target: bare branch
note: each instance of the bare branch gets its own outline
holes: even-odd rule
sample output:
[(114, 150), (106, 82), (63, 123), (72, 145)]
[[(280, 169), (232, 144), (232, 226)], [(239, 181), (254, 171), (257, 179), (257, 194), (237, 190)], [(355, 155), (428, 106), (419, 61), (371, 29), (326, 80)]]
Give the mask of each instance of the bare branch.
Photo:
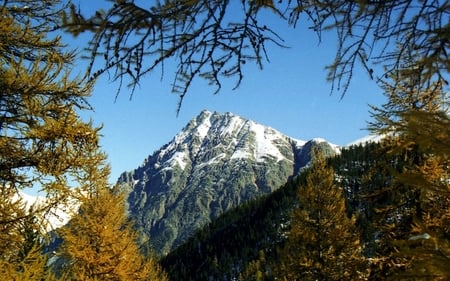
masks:
[[(269, 42), (283, 47), (283, 41), (273, 30), (257, 21), (257, 12), (262, 8), (253, 1), (242, 0), (239, 9), (234, 8), (229, 1), (210, 1), (206, 0), (186, 1), (158, 1), (154, 6), (147, 10), (141, 8), (132, 2), (124, 1), (115, 1), (114, 5), (106, 13), (99, 12), (87, 20), (72, 6), (70, 15), (63, 15), (63, 28), (76, 35), (84, 31), (92, 31), (94, 35), (88, 47), (90, 62), (87, 74), (93, 79), (104, 73), (110, 73), (113, 81), (119, 81), (119, 91), (124, 79), (129, 81), (128, 85), (133, 91), (143, 77), (151, 73), (169, 59), (175, 60), (178, 66), (174, 76), (172, 91), (180, 96), (179, 110), (184, 97), (195, 78), (203, 78), (215, 87), (214, 93), (220, 92), (223, 78), (236, 78), (235, 89), (239, 86), (244, 76), (242, 66), (248, 62), (255, 62), (261, 69), (264, 60), (268, 61), (265, 44)], [(231, 15), (230, 8), (232, 8), (242, 13)]]
[(328, 78), (332, 83), (331, 92), (338, 91), (343, 96), (347, 92), (357, 66), (361, 65), (371, 78), (379, 80), (397, 68), (405, 48), (416, 49), (417, 60), (424, 68), (424, 83), (437, 79), (444, 79), (450, 68), (448, 55), (450, 46), (450, 5), (448, 1), (430, 0), (423, 1), (405, 0), (374, 1), (318, 0), (261, 1), (243, 0), (234, 2), (225, 0), (172, 0), (158, 1), (148, 9), (137, 6), (133, 1), (115, 0), (113, 6), (105, 12), (99, 11), (87, 20), (73, 5), (69, 15), (63, 14), (63, 28), (75, 35), (85, 31), (95, 33), (89, 47), (91, 64), (87, 73), (93, 78), (112, 69), (111, 79), (119, 82), (119, 89), (126, 80), (133, 91), (143, 77), (160, 67), (164, 70), (164, 61), (173, 60), (177, 66), (174, 76), (172, 91), (180, 95), (180, 105), (194, 79), (203, 78), (215, 87), (214, 94), (221, 90), (223, 78), (235, 78), (235, 88), (239, 86), (244, 76), (242, 68), (245, 63), (252, 62), (260, 67), (269, 60), (266, 47), (268, 43), (284, 47), (284, 42), (273, 29), (258, 18), (261, 10), (268, 9), (292, 26), (297, 27), (301, 14), (311, 21), (309, 28), (316, 32), (320, 41), (325, 31), (335, 31), (338, 39), (338, 47), (334, 61), (328, 67)]

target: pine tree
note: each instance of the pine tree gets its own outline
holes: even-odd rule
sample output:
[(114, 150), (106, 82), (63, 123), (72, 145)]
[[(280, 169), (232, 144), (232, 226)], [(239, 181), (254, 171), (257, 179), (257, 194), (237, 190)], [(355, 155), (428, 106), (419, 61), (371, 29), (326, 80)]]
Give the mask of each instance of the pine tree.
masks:
[(355, 217), (348, 217), (343, 191), (334, 183), (334, 171), (327, 166), (324, 156), (317, 154), (314, 158), (314, 163), (307, 177), (305, 186), (299, 186), (298, 191), (299, 207), (293, 211), (291, 218), (291, 227), (286, 243), (279, 253), (280, 262), (276, 267), (276, 275), (282, 280), (365, 280), (367, 275), (366, 262), (362, 255), (359, 233), (355, 224)]

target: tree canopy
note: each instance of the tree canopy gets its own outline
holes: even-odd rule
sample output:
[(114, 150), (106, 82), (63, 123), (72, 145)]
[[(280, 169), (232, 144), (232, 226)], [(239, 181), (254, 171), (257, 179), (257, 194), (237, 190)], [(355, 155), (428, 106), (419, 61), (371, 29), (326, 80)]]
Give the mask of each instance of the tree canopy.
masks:
[(75, 183), (76, 178), (83, 175), (86, 165), (95, 165), (102, 156), (98, 148), (98, 128), (80, 118), (79, 112), (90, 108), (86, 100), (90, 93), (92, 85), (81, 79), (71, 78), (69, 70), (74, 58), (74, 54), (64, 49), (59, 37), (50, 38), (49, 32), (53, 27), (52, 20), (57, 21), (58, 12), (61, 7), (59, 1), (48, 1), (46, 8), (28, 1), (3, 1), (0, 11), (0, 133), (0, 188), (2, 215), (0, 222), (2, 226), (18, 223), (26, 217), (28, 212), (21, 216), (20, 212), (7, 209), (18, 205), (20, 192), (28, 188), (42, 189), (47, 195), (47, 202), (29, 216), (48, 211), (58, 203), (64, 202), (70, 192), (70, 182)]
[[(41, 280), (47, 276), (46, 258), (42, 256), (42, 237), (47, 230), (48, 214), (54, 211), (55, 207), (65, 204), (75, 187), (83, 188), (82, 178), (87, 175), (89, 167), (95, 167), (105, 158), (98, 146), (98, 130), (91, 122), (80, 119), (79, 112), (91, 109), (86, 100), (90, 94), (92, 84), (81, 78), (74, 78), (70, 71), (74, 58), (73, 52), (66, 50), (60, 37), (51, 35), (59, 18), (59, 13), (64, 7), (58, 0), (49, 0), (44, 3), (25, 1), (1, 1), (0, 6), (0, 242), (0, 260), (3, 278), (11, 280)], [(46, 198), (31, 208), (22, 199), (23, 192), (30, 188), (43, 191)]]
[[(407, 54), (402, 60), (404, 66), (402, 70), (389, 77), (391, 82), (382, 84), (388, 101), (380, 108), (372, 106), (374, 121), (370, 124), (369, 128), (378, 134), (386, 136), (383, 142), (383, 153), (401, 156), (403, 164), (397, 169), (389, 170), (391, 185), (384, 190), (384, 194), (389, 194), (391, 206), (384, 210), (397, 209), (399, 221), (394, 224), (384, 226), (391, 237), (389, 243), (392, 248), (390, 255), (396, 260), (397, 268), (391, 268), (396, 275), (408, 278), (423, 278), (444, 279), (449, 277), (448, 262), (450, 256), (449, 235), (450, 202), (449, 159), (449, 119), (448, 114), (449, 96), (444, 90), (442, 79), (425, 86), (420, 83), (424, 73), (418, 72), (420, 66)], [(397, 272), (402, 265), (405, 272)], [(401, 227), (406, 221), (406, 226)]]
[[(126, 219), (124, 195), (114, 195), (108, 185), (109, 168), (99, 145), (99, 128), (80, 117), (80, 112), (92, 109), (87, 100), (91, 93), (93, 82), (85, 77), (75, 77), (71, 72), (76, 55), (63, 44), (60, 37), (52, 33), (60, 19), (61, 10), (68, 7), (58, 0), (34, 1), (25, 0), (9, 1), (5, 0), (0, 3), (0, 264), (2, 280), (56, 280), (55, 275), (79, 280), (79, 275), (84, 280), (111, 280), (111, 275), (117, 280), (143, 280), (160, 274), (162, 281), (165, 277), (154, 260), (144, 258), (135, 240), (137, 236)], [(75, 217), (63, 236), (65, 240), (62, 249), (83, 245), (84, 254), (94, 247), (99, 247), (98, 240), (104, 239), (101, 224), (109, 221), (107, 238), (111, 239), (105, 251), (95, 255), (99, 262), (84, 263), (75, 251), (67, 255), (70, 263), (63, 268), (67, 271), (54, 273), (54, 264), (44, 252), (50, 228), (47, 224), (50, 215), (58, 207), (69, 206), (65, 211), (76, 213), (75, 207), (67, 204), (71, 199), (83, 204), (79, 215)], [(23, 192), (30, 189), (42, 191), (46, 198), (29, 207), (23, 199)], [(102, 279), (98, 275), (104, 276), (105, 269), (114, 271)], [(77, 225), (77, 219), (84, 222)]]
[(450, 46), (450, 28), (449, 24), (450, 8), (448, 1), (431, 0), (425, 1), (404, 0), (388, 1), (375, 1), (363, 0), (357, 1), (301, 0), (293, 1), (251, 0), (229, 1), (189, 0), (175, 1), (171, 0), (155, 1), (149, 7), (135, 1), (111, 0), (109, 7), (96, 11), (94, 15), (86, 15), (86, 7), (71, 6), (70, 13), (64, 13), (62, 27), (74, 35), (88, 31), (94, 33), (87, 49), (91, 63), (87, 73), (91, 78), (110, 71), (113, 80), (119, 81), (119, 91), (124, 81), (134, 89), (143, 77), (160, 67), (164, 70), (164, 63), (172, 59), (178, 64), (173, 79), (173, 92), (180, 94), (180, 105), (193, 80), (200, 78), (205, 79), (215, 87), (215, 92), (220, 91), (223, 79), (232, 77), (236, 78), (236, 88), (240, 84), (244, 76), (243, 64), (254, 62), (260, 67), (269, 60), (268, 45), (273, 44), (283, 47), (285, 43), (271, 24), (265, 20), (264, 12), (268, 11), (277, 15), (282, 22), (295, 27), (306, 25), (321, 37), (324, 31), (335, 31), (339, 42), (335, 57), (328, 67), (328, 78), (332, 83), (332, 91), (339, 91), (343, 95), (348, 90), (356, 65), (362, 65), (373, 79), (384, 79), (384, 75), (397, 71), (402, 68), (401, 57), (410, 50), (414, 50), (416, 62), (423, 77), (421, 83), (426, 84), (438, 79), (443, 79), (450, 69), (448, 53)]

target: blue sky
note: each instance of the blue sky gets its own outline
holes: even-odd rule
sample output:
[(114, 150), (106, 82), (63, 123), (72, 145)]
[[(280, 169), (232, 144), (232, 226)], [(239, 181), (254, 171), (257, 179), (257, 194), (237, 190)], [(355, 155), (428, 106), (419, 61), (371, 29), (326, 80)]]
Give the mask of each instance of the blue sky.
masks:
[[(268, 45), (270, 63), (265, 63), (262, 72), (254, 65), (247, 64), (244, 75), (244, 79), (240, 87), (233, 91), (234, 80), (229, 80), (218, 95), (212, 95), (214, 90), (201, 80), (194, 83), (185, 98), (178, 117), (176, 113), (178, 97), (170, 92), (172, 74), (167, 72), (161, 82), (161, 72), (156, 72), (145, 77), (130, 101), (129, 89), (123, 88), (116, 101), (115, 95), (118, 84), (109, 82), (106, 76), (98, 80), (90, 102), (96, 110), (85, 115), (93, 119), (95, 124), (103, 124), (101, 146), (108, 155), (112, 170), (111, 181), (114, 182), (122, 172), (132, 170), (138, 167), (146, 157), (171, 140), (187, 123), (204, 109), (221, 113), (230, 112), (274, 128), (291, 137), (304, 140), (320, 137), (339, 145), (344, 145), (368, 134), (365, 127), (370, 118), (368, 104), (379, 105), (384, 101), (381, 89), (368, 76), (364, 71), (356, 71), (347, 94), (341, 99), (340, 93), (330, 94), (331, 84), (327, 82), (325, 66), (332, 62), (336, 49), (336, 41), (332, 33), (324, 33), (320, 45), (316, 35), (304, 26), (299, 26), (295, 29), (276, 19), (268, 19), (268, 23), (282, 36), (289, 49), (282, 49), (273, 45)], [(84, 42), (84, 37), (75, 39), (69, 38), (71, 46)], [(77, 64), (81, 72), (85, 63), (81, 61)], [(110, 5), (106, 2), (97, 1), (96, 5)]]

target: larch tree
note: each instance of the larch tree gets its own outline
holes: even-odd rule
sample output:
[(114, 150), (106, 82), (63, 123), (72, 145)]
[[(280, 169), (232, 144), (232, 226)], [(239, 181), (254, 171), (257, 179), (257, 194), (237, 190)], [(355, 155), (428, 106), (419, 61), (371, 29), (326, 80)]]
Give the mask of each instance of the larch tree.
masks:
[(450, 26), (448, 22), (450, 7), (447, 1), (432, 0), (422, 1), (409, 0), (379, 1), (314, 0), (278, 1), (267, 0), (261, 1), (248, 0), (234, 1), (186, 0), (176, 1), (171, 0), (155, 1), (149, 5), (125, 0), (112, 0), (92, 15), (86, 15), (84, 7), (73, 6), (70, 11), (63, 14), (63, 28), (74, 35), (87, 31), (93, 34), (88, 47), (91, 64), (87, 73), (92, 77), (109, 71), (113, 79), (119, 81), (119, 89), (124, 81), (134, 88), (143, 76), (163, 68), (166, 61), (173, 59), (177, 65), (173, 79), (173, 91), (183, 99), (193, 81), (198, 78), (203, 78), (220, 90), (223, 79), (233, 77), (238, 87), (244, 76), (244, 65), (252, 61), (260, 67), (269, 60), (270, 54), (267, 47), (271, 44), (282, 47), (289, 44), (281, 39), (267, 14), (272, 14), (280, 21), (297, 28), (304, 25), (315, 31), (320, 40), (326, 30), (336, 31), (338, 43), (335, 59), (329, 66), (328, 78), (333, 82), (332, 89), (346, 94), (356, 66), (361, 65), (371, 78), (384, 79), (384, 73), (389, 73), (400, 65), (400, 60), (406, 47), (417, 50), (416, 62), (423, 68), (423, 83), (444, 78), (449, 71)]
[(280, 249), (279, 258), (275, 267), (275, 275), (280, 280), (366, 280), (368, 275), (368, 266), (367, 261), (362, 254), (362, 246), (360, 242), (359, 232), (356, 226), (355, 218), (348, 215), (343, 190), (335, 184), (334, 173), (333, 169), (327, 166), (324, 156), (315, 152), (314, 162), (307, 176), (305, 185), (298, 188), (298, 194), (299, 206), (291, 213), (291, 228), (284, 246)]
[[(10, 280), (40, 280), (45, 277), (36, 275), (32, 278), (27, 273), (45, 270), (39, 266), (46, 263), (37, 242), (42, 239), (35, 239), (36, 245), (30, 245), (29, 235), (30, 231), (42, 234), (47, 231), (45, 222), (54, 207), (65, 203), (76, 186), (75, 178), (83, 175), (85, 166), (97, 165), (101, 157), (94, 153), (85, 154), (85, 150), (94, 150), (98, 148), (98, 130), (89, 122), (83, 121), (79, 116), (79, 111), (90, 109), (86, 99), (90, 94), (92, 84), (83, 79), (73, 78), (70, 71), (75, 56), (73, 52), (67, 51), (58, 36), (53, 36), (51, 32), (60, 20), (59, 13), (65, 7), (59, 0), (46, 0), (45, 4), (37, 1), (18, 0), (10, 1), (0, 1), (0, 240), (0, 261), (4, 270), (1, 277)], [(47, 198), (31, 209), (22, 200), (22, 192), (31, 188), (42, 191)]]
[(114, 280), (121, 281), (156, 280), (162, 281), (169, 280), (155, 259), (150, 256), (145, 256), (138, 242), (139, 238), (138, 234), (134, 229), (126, 214), (126, 194), (117, 188), (111, 189), (107, 188), (106, 170), (100, 170), (95, 177), (91, 190), (84, 197), (78, 214), (73, 217), (67, 225), (59, 229), (58, 232), (63, 241), (57, 253), (63, 263), (62, 267), (57, 270), (61, 272), (63, 280)]
[(447, 103), (444, 88), (446, 81), (441, 79), (433, 83), (427, 84), (423, 84), (424, 76), (424, 67), (414, 59), (420, 55), (409, 47), (408, 50), (403, 50), (403, 54), (401, 58), (401, 64), (390, 72), (385, 81), (381, 81), (381, 87), (386, 98), (387, 102), (380, 107), (371, 106), (373, 121), (368, 123), (368, 129), (382, 135), (394, 136), (401, 133), (407, 125), (408, 119), (405, 115), (413, 113), (430, 113), (434, 114), (446, 110)]
[(391, 76), (392, 82), (384, 87), (388, 102), (381, 108), (374, 107), (373, 113), (375, 121), (368, 126), (371, 130), (386, 136), (384, 146), (386, 153), (402, 155), (405, 163), (400, 170), (392, 170), (391, 175), (398, 186), (406, 186), (409, 190), (396, 194), (393, 208), (400, 208), (397, 202), (406, 202), (408, 194), (415, 194), (415, 206), (402, 206), (403, 210), (411, 217), (410, 226), (406, 235), (390, 242), (394, 247), (393, 257), (403, 259), (403, 270), (394, 270), (394, 277), (412, 279), (416, 278), (443, 279), (449, 278), (450, 274), (448, 267), (450, 259), (450, 230), (448, 226), (450, 222), (450, 186), (449, 167), (450, 161), (448, 144), (450, 140), (448, 109), (448, 97), (443, 86), (446, 82), (441, 80), (427, 85), (419, 83), (423, 76), (422, 66), (410, 61), (407, 56), (403, 68), (399, 69)]
[(28, 209), (20, 199), (12, 201), (10, 205), (2, 206), (2, 212), (6, 209), (10, 212), (14, 210), (20, 213), (16, 215), (25, 217), (20, 222), (15, 224), (3, 225), (0, 234), (1, 247), (0, 251), (2, 255), (0, 261), (0, 274), (3, 280), (15, 280), (46, 281), (57, 280), (49, 269), (47, 264), (48, 260), (47, 256), (42, 254), (42, 238), (40, 224), (37, 218), (29, 215), (24, 211)]

